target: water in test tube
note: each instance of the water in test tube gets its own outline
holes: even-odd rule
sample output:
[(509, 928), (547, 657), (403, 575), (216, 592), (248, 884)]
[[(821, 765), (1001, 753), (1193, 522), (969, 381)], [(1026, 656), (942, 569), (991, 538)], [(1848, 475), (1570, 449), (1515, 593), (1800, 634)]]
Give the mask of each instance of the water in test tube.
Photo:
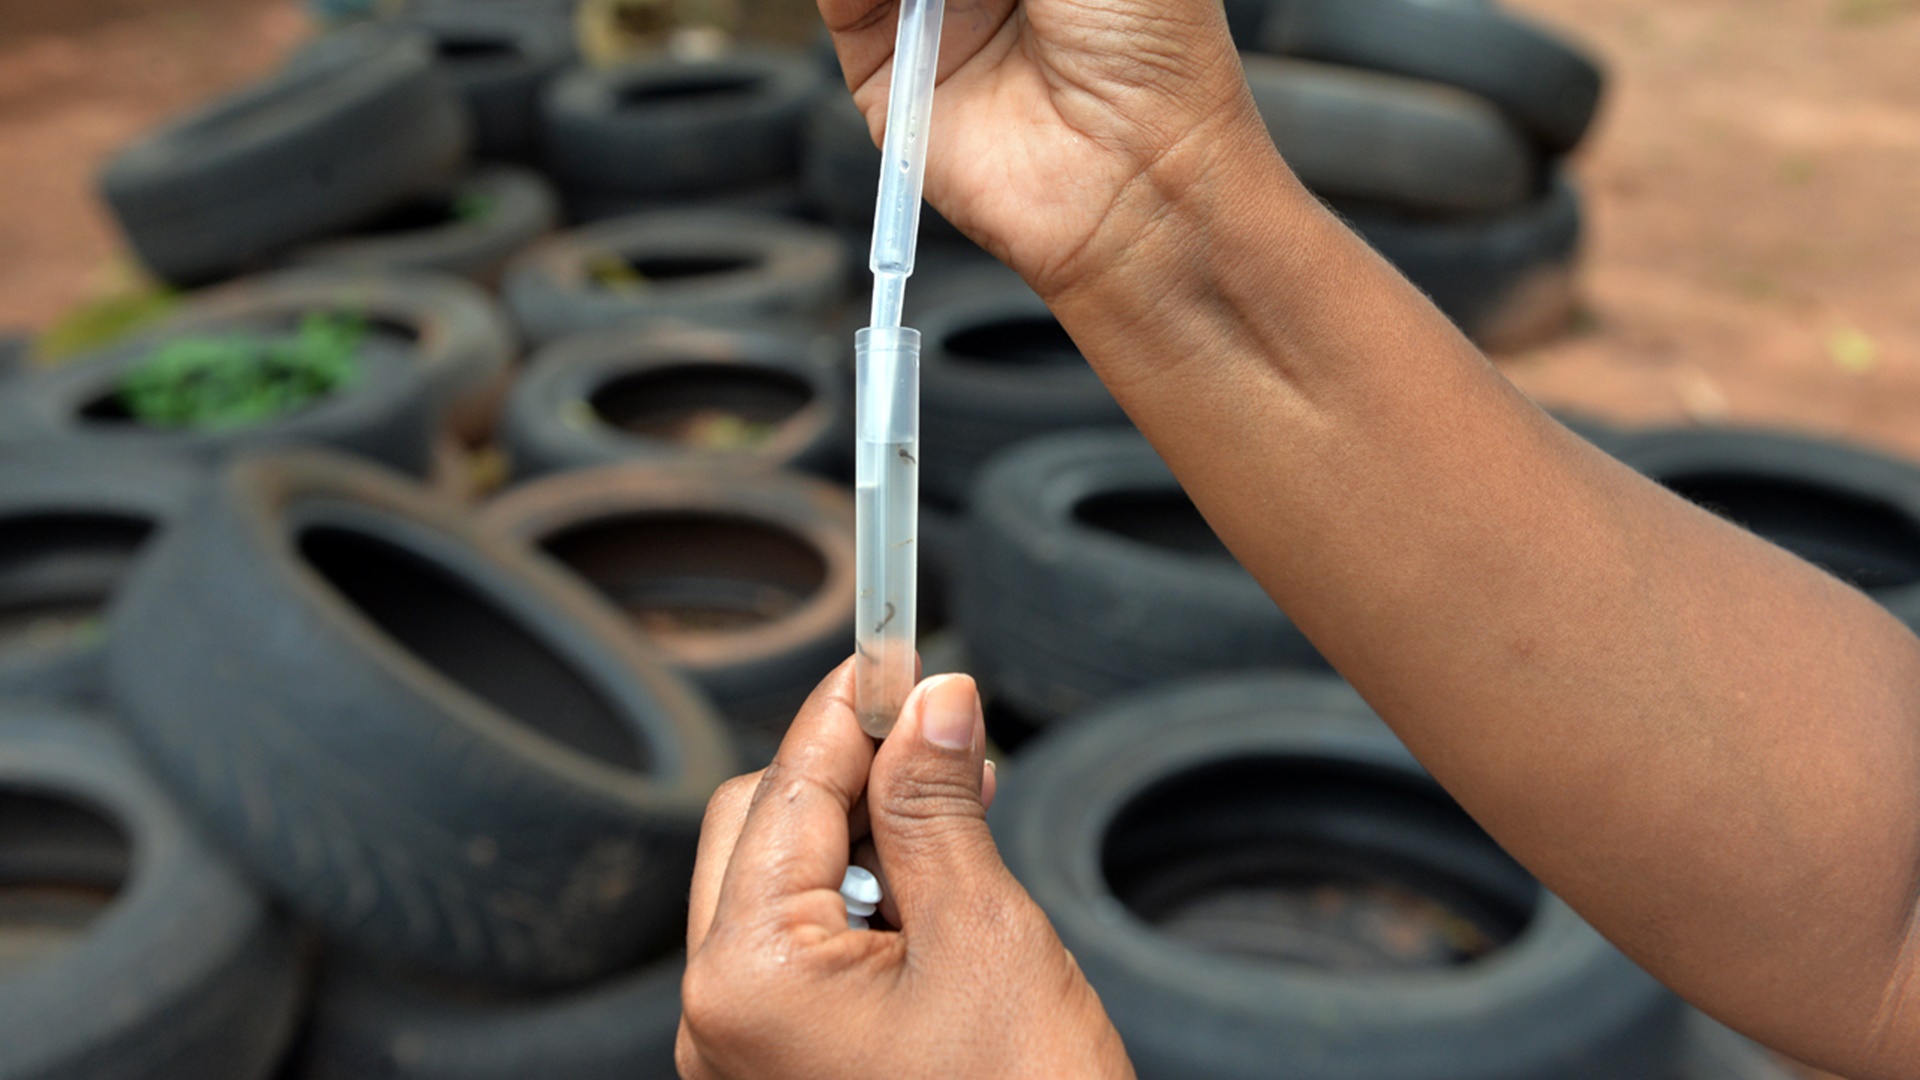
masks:
[(919, 333), (901, 326), (904, 286), (913, 269), (945, 0), (901, 0), (871, 257), (874, 285), (871, 325), (856, 335), (856, 510), (857, 514), (856, 711), (865, 731), (882, 738), (891, 730), (916, 678), (915, 644), (919, 451)]

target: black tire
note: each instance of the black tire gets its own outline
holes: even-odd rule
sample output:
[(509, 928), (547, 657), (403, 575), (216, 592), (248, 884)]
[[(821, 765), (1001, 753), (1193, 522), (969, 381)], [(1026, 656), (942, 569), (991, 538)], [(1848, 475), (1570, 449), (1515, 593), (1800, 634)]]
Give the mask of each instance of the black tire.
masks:
[(1581, 246), (1583, 219), (1580, 195), (1565, 176), (1557, 173), (1544, 193), (1509, 213), (1451, 220), (1433, 220), (1399, 215), (1374, 207), (1335, 203), (1353, 230), (1412, 281), (1471, 338), (1486, 348), (1505, 351), (1528, 347), (1560, 331), (1571, 319), (1575, 306), (1574, 279)]
[(754, 50), (706, 60), (650, 59), (607, 70), (575, 69), (550, 86), (545, 101), (548, 168), (563, 191), (660, 197), (795, 178), (799, 173), (801, 132), (807, 109), (821, 82), (817, 67), (803, 53)]
[(1425, 0), (1284, 0), (1261, 25), (1261, 51), (1406, 76), (1454, 86), (1488, 99), (1528, 130), (1548, 152), (1563, 153), (1578, 145), (1590, 126), (1600, 102), (1603, 76), (1595, 61), (1548, 30), (1502, 8)]
[[(1200, 1077), (1224, 1080), (1631, 1080), (1668, 1075), (1682, 1039), (1680, 1003), (1541, 887), (1472, 822), (1350, 690), (1336, 679), (1269, 675), (1215, 680), (1130, 698), (1045, 734), (1024, 752), (993, 808), (992, 822), (1006, 862), (1050, 918), (1106, 1006), (1142, 1079)], [(1418, 897), (1433, 917), (1391, 915), (1386, 929), (1369, 929), (1365, 914), (1375, 888), (1387, 899)], [(1336, 912), (1346, 925), (1325, 913), (1329, 886), (1354, 899)]]
[(435, 272), (457, 275), (486, 285), (495, 282), (511, 258), (557, 226), (561, 217), (557, 196), (542, 177), (530, 171), (505, 165), (482, 168), (443, 192), (421, 196), (401, 204), (348, 235), (320, 241), (292, 251), (285, 261), (296, 266), (356, 271)]
[(357, 355), (362, 370), (355, 381), (305, 407), (252, 425), (222, 428), (165, 428), (146, 425), (130, 416), (119, 394), (125, 374), (147, 361), (154, 348), (176, 332), (169, 328), (65, 365), (0, 385), (0, 453), (19, 454), (35, 447), (94, 448), (133, 455), (181, 456), (205, 463), (220, 462), (246, 451), (272, 447), (319, 445), (349, 451), (416, 475), (424, 475), (430, 463), (430, 442), (441, 413), (410, 347), (386, 333), (370, 333)]
[(1464, 91), (1424, 81), (1302, 61), (1249, 55), (1243, 62), (1252, 94), (1270, 134), (1289, 166), (1308, 188), (1324, 198), (1360, 200), (1431, 214), (1493, 213), (1521, 205), (1537, 187), (1535, 156), (1524, 135), (1494, 107)]
[(291, 328), (308, 314), (347, 314), (365, 319), (372, 327), (404, 341), (414, 362), (422, 369), (431, 392), (432, 407), (443, 414), (447, 425), (473, 442), (488, 434), (512, 375), (511, 366), (520, 349), (517, 333), (505, 313), (483, 290), (470, 283), (437, 273), (344, 268), (297, 270), (242, 281), (198, 296), (163, 327), (165, 333), (195, 333), (247, 327)]
[(0, 697), (32, 697), (89, 705), (104, 697), (104, 629), (101, 620), (105, 607), (153, 535), (177, 518), (205, 480), (202, 470), (161, 458), (123, 454), (28, 450), (0, 457)]
[[(848, 380), (828, 342), (797, 332), (659, 326), (638, 332), (612, 331), (564, 339), (535, 355), (510, 397), (500, 433), (516, 478), (617, 463), (710, 464), (752, 470), (785, 467), (827, 471), (843, 457), (852, 438)], [(731, 431), (751, 427), (767, 429), (751, 442)]]
[(948, 507), (932, 500), (921, 499), (918, 509), (918, 574), (916, 602), (918, 622), (917, 632), (921, 635), (948, 629), (953, 621), (954, 595), (958, 585), (967, 530), (964, 511)]
[(718, 212), (764, 214), (805, 221), (814, 219), (810, 200), (805, 190), (796, 180), (785, 179), (741, 188), (720, 189), (694, 195), (642, 198), (616, 194), (607, 194), (577, 189), (568, 195), (567, 214), (569, 222), (589, 224), (640, 214), (676, 211), (698, 213)]
[[(703, 321), (726, 325), (758, 319), (824, 320), (844, 295), (846, 249), (830, 230), (773, 216), (715, 212), (664, 212), (617, 219), (554, 236), (518, 258), (506, 274), (503, 292), (524, 334), (536, 346), (584, 331), (670, 320)], [(602, 272), (608, 266), (635, 274), (633, 282), (604, 283)]]
[(297, 911), (339, 941), (384, 957), (473, 978), (532, 984), (571, 983), (603, 974), (677, 941), (704, 801), (735, 764), (716, 716), (684, 682), (628, 641), (618, 615), (555, 567), (479, 531), (462, 512), (383, 472), (334, 455), (306, 454), (248, 459), (223, 471), (187, 516), (155, 545), (118, 596), (109, 621), (109, 684), (156, 764), (213, 830)]
[(1616, 423), (1576, 409), (1554, 408), (1548, 410), (1555, 420), (1581, 438), (1611, 455), (1619, 441), (1628, 436), (1628, 432)]
[(423, 39), (357, 28), (330, 36), (271, 79), (174, 123), (123, 150), (100, 175), (103, 193), (142, 262), (160, 278), (185, 285), (210, 281), (265, 262), (295, 245), (353, 226), (409, 195), (451, 182), (465, 161), (468, 127), (459, 101), (437, 75)]
[(531, 1080), (540, 1076), (578, 1080), (670, 1080), (675, 1077), (674, 1050), (680, 1014), (680, 987), (685, 958), (677, 956), (566, 994), (530, 1000), (492, 999), (463, 986), (456, 992), (404, 980), (361, 963), (332, 963), (321, 981), (313, 1017), (291, 1072), (295, 1080)]
[(437, 65), (457, 89), (471, 117), (475, 155), (483, 159), (533, 163), (538, 157), (542, 146), (540, 104), (545, 87), (575, 59), (573, 29), (566, 13), (510, 4), (449, 4), (417, 9), (387, 25), (426, 35), (433, 44)]
[(1748, 1040), (1701, 1013), (1693, 1012), (1687, 1018), (1688, 1034), (1678, 1080), (1803, 1080), (1804, 1074), (1791, 1068), (1764, 1048)]
[(33, 335), (22, 331), (0, 330), (0, 381), (29, 369), (31, 355), (33, 347)]
[(914, 321), (923, 338), (921, 405), (921, 486), (927, 496), (957, 506), (966, 506), (976, 474), (987, 459), (1009, 446), (1037, 436), (1069, 429), (1126, 425), (1129, 420), (1042, 300), (1027, 287), (1018, 285), (971, 292), (961, 285), (944, 294), (957, 298), (919, 313)]
[(1910, 626), (1920, 630), (1920, 466), (1859, 448), (1811, 437), (1772, 431), (1671, 429), (1621, 435), (1610, 449), (1619, 460), (1692, 502), (1705, 507), (1863, 590)]
[(1317, 652), (1219, 542), (1151, 447), (1132, 431), (1086, 431), (1049, 436), (1017, 447), (988, 464), (975, 490), (958, 600), (958, 622), (988, 689), (1035, 722), (1050, 720), (1134, 689), (1186, 676), (1245, 668), (1325, 667)]
[(481, 524), (556, 559), (626, 613), (635, 636), (705, 692), (727, 718), (753, 767), (768, 763), (801, 704), (825, 676), (852, 653), (855, 592), (854, 506), (850, 493), (818, 480), (784, 472), (737, 477), (709, 470), (664, 470), (640, 464), (567, 473), (514, 488), (485, 508)]
[[(874, 141), (866, 119), (844, 86), (828, 86), (818, 94), (808, 112), (802, 170), (805, 192), (812, 207), (828, 222), (861, 238), (861, 244), (869, 242), (876, 212), (882, 151)], [(918, 241), (925, 246), (974, 246), (968, 238), (930, 206), (922, 204)]]
[(126, 739), (95, 717), (14, 702), (0, 707), (0, 893), (6, 893), (4, 937), (17, 952), (0, 962), (0, 1079), (21, 1080), (139, 1077), (155, 1080), (263, 1080), (293, 1032), (301, 987), (300, 966), (292, 931), (233, 866), (199, 838), (141, 766)]
[(1260, 33), (1270, 9), (1273, 5), (1273, 0), (1225, 0), (1224, 6), (1230, 35), (1237, 48), (1244, 50), (1256, 48), (1260, 39)]

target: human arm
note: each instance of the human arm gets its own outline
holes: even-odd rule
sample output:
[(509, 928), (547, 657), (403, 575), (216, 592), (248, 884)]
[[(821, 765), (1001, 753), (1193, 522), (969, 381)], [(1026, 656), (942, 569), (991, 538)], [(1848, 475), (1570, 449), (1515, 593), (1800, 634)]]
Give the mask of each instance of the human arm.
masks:
[[(1860, 593), (1639, 479), (1542, 415), (1405, 282), (1302, 190), (1270, 145), (1247, 97), (1216, 6), (1203, 0), (986, 0), (950, 11), (928, 184), (930, 201), (1022, 274), (1042, 295), (1237, 557), (1456, 797), (1517, 857), (1628, 953), (1692, 1001), (1779, 1048), (1858, 1078), (1901, 1075), (1920, 1054), (1915, 912), (1920, 885), (1920, 643)], [(877, 127), (883, 118), (892, 7), (869, 0), (821, 0), (858, 98)]]

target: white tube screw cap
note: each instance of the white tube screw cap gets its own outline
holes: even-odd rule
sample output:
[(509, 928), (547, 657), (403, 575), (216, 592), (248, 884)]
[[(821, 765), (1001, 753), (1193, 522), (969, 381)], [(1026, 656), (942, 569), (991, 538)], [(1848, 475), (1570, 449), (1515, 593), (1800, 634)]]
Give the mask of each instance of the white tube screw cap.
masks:
[(864, 930), (869, 928), (868, 920), (876, 911), (883, 894), (877, 878), (870, 872), (858, 866), (850, 866), (843, 877), (839, 892), (847, 908), (849, 929)]

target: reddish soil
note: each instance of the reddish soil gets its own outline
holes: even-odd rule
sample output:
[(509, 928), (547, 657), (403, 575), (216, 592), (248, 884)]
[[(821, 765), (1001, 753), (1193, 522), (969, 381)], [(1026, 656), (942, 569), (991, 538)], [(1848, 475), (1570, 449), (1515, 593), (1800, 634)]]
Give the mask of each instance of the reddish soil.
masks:
[(1920, 2), (1901, 0), (1512, 0), (1513, 4), (1569, 29), (1605, 57), (1612, 75), (1606, 114), (1576, 167), (1589, 196), (1591, 248), (1585, 276), (1588, 317), (1576, 336), (1502, 363), (1518, 384), (1546, 401), (1581, 405), (1624, 420), (1766, 423), (1847, 435), (1920, 458), (1920, 237)]
[(11, 0), (0, 4), (0, 146), (5, 147), (0, 191), (0, 326), (44, 327), (77, 303), (131, 276), (114, 226), (96, 202), (92, 180), (99, 165), (118, 147), (172, 113), (272, 69), (307, 27), (299, 6), (280, 0)]

